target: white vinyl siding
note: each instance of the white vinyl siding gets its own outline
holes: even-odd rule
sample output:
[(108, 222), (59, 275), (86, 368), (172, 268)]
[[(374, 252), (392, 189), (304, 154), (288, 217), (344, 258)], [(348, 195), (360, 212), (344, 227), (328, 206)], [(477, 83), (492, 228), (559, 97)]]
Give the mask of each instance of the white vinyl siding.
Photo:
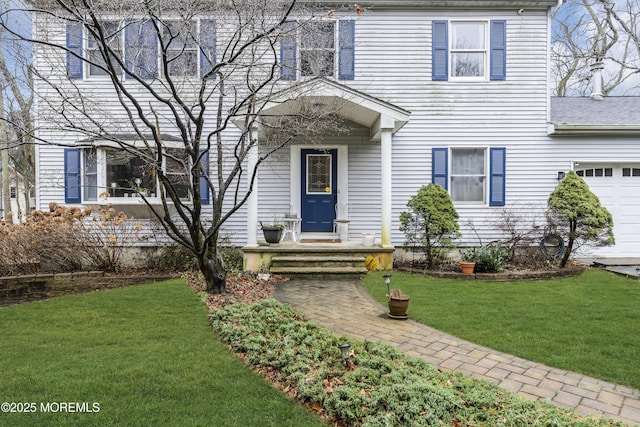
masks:
[[(640, 154), (636, 137), (599, 138), (577, 137), (549, 137), (547, 131), (548, 90), (548, 18), (545, 11), (532, 8), (520, 17), (513, 10), (373, 9), (355, 18), (355, 42), (354, 79), (339, 81), (358, 91), (411, 112), (410, 121), (392, 137), (392, 244), (402, 245), (405, 237), (399, 230), (399, 216), (420, 186), (431, 182), (433, 147), (443, 147), (451, 150), (505, 147), (507, 155), (506, 170), (505, 207), (486, 204), (462, 204), (457, 206), (463, 236), (455, 242), (461, 246), (471, 246), (505, 237), (499, 227), (500, 216), (507, 209), (524, 210), (532, 219), (542, 224), (547, 198), (557, 184), (557, 171), (568, 171), (577, 163), (592, 164), (592, 168), (627, 165), (630, 175), (640, 168)], [(437, 81), (432, 79), (432, 25), (434, 21), (458, 22), (469, 21), (504, 21), (506, 34), (507, 80), (466, 81), (462, 80)], [(367, 129), (351, 137), (325, 138), (324, 143), (332, 147), (348, 147), (348, 170), (349, 238), (357, 240), (363, 232), (380, 233), (381, 176), (380, 141), (371, 141)], [(291, 189), (299, 184), (290, 181), (292, 160), (288, 148), (264, 163), (258, 175), (258, 219), (268, 221), (291, 210), (296, 198)], [(64, 175), (62, 147), (41, 144), (37, 146), (38, 180), (37, 209), (47, 209), (50, 202), (64, 201)], [(100, 110), (115, 123), (128, 121), (109, 83), (103, 80), (87, 81), (73, 81)], [(74, 147), (79, 137), (68, 131), (53, 131), (44, 120), (52, 113), (41, 99), (37, 104), (39, 137)], [(246, 242), (246, 208), (240, 208), (225, 225), (223, 232), (233, 243), (241, 245)], [(47, 74), (65, 76), (65, 54), (39, 55), (34, 62)], [(54, 100), (57, 94), (41, 81), (36, 80), (36, 93), (43, 99)], [(131, 85), (132, 93), (146, 109), (150, 99)], [(50, 33), (58, 36), (57, 41), (64, 44), (64, 27)], [(224, 138), (237, 138), (237, 129), (230, 129)], [(284, 88), (299, 81), (282, 81), (277, 88)], [(69, 85), (68, 97), (74, 101), (73, 85)]]

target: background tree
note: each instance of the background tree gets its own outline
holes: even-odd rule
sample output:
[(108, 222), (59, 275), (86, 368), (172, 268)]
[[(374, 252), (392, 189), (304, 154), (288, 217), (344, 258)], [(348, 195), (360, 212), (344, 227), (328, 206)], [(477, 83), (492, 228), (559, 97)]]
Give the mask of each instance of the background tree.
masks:
[[(0, 28), (0, 97), (2, 101), (0, 119), (0, 155), (2, 159), (2, 192), (4, 213), (8, 221), (13, 220), (6, 214), (11, 210), (10, 187), (12, 177), (16, 188), (16, 201), (19, 210), (14, 213), (18, 220), (30, 210), (30, 196), (35, 180), (33, 160), (33, 147), (31, 139), (33, 131), (32, 111), (33, 99), (30, 61), (31, 53), (30, 46)], [(29, 36), (28, 16), (11, 8), (11, 4), (19, 4), (16, 2), (4, 1), (0, 7), (3, 12), (3, 24), (24, 36)], [(19, 196), (22, 192), (26, 196), (22, 201)]]
[(556, 96), (589, 96), (592, 91), (592, 78), (591, 65), (596, 62), (604, 62), (602, 91), (602, 95), (640, 95), (640, 11), (637, 0), (623, 0), (614, 2), (609, 0), (566, 0), (564, 4), (553, 11), (552, 44), (552, 69), (553, 91)]
[(600, 246), (613, 245), (615, 241), (613, 233), (613, 218), (609, 211), (601, 205), (597, 196), (591, 192), (586, 182), (572, 170), (567, 175), (556, 187), (548, 199), (547, 219), (552, 229), (559, 233), (567, 243), (560, 264), (561, 269), (565, 267), (574, 250), (584, 245), (591, 245)]
[[(266, 118), (260, 114), (287, 83), (280, 79), (281, 64), (278, 58), (281, 40), (304, 32), (318, 15), (298, 5), (296, 0), (205, 0), (183, 3), (166, 0), (154, 1), (100, 0), (89, 2), (71, 0), (35, 1), (28, 8), (34, 23), (34, 37), (27, 38), (4, 26), (5, 31), (32, 43), (39, 61), (33, 68), (38, 84), (38, 114), (49, 127), (38, 129), (38, 144), (57, 145), (56, 135), (74, 133), (86, 145), (106, 144), (140, 161), (145, 181), (117, 185), (113, 191), (135, 191), (144, 201), (169, 237), (195, 255), (210, 292), (219, 292), (225, 287), (225, 271), (217, 248), (222, 226), (247, 200), (252, 191), (258, 168), (267, 158), (297, 138), (313, 142), (318, 135), (341, 132), (342, 125), (334, 113), (340, 106), (320, 106), (291, 94), (289, 100), (297, 100), (297, 108), (289, 114)], [(101, 82), (89, 86), (80, 79), (68, 78), (65, 66), (69, 60), (82, 70), (102, 76)], [(149, 200), (145, 187), (156, 183), (158, 200)], [(334, 10), (317, 13), (325, 15), (343, 12)], [(65, 29), (71, 31), (69, 39), (64, 37)], [(209, 196), (210, 204), (202, 202)]]
[(452, 202), (448, 192), (438, 184), (431, 183), (420, 188), (417, 193), (406, 203), (410, 210), (402, 212), (400, 216), (400, 231), (405, 232), (406, 244), (410, 247), (417, 247), (424, 250), (428, 269), (434, 268), (442, 259), (445, 253), (453, 247), (452, 240), (460, 235), (458, 220), (459, 216)]

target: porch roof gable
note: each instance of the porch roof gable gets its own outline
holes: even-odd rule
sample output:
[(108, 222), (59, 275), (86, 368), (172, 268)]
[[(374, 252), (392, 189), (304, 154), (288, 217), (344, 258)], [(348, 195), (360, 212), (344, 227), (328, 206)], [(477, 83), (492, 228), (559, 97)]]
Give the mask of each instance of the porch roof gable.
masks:
[(322, 78), (316, 78), (288, 88), (275, 94), (267, 100), (259, 115), (262, 116), (284, 114), (289, 114), (296, 108), (296, 100), (304, 98), (318, 105), (326, 105), (336, 109), (337, 114), (346, 119), (370, 129), (371, 140), (380, 140), (381, 129), (389, 129), (394, 133), (401, 129), (408, 121), (411, 113), (405, 109), (339, 83)]

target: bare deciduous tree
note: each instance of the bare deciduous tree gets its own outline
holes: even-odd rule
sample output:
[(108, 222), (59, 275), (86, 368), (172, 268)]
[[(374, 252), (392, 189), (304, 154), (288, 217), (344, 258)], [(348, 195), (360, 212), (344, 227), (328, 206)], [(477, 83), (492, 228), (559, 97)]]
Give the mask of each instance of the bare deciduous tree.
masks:
[(552, 53), (552, 66), (553, 90), (556, 96), (585, 96), (591, 93), (592, 81), (591, 66), (597, 62), (604, 62), (602, 95), (616, 94), (621, 95), (640, 95), (639, 83), (640, 79), (640, 11), (635, 0), (625, 0), (615, 3), (609, 0), (568, 0), (553, 12)]
[[(0, 119), (0, 139), (2, 143), (1, 153), (2, 159), (2, 192), (4, 213), (8, 222), (14, 218), (6, 214), (11, 210), (10, 187), (10, 173), (14, 174), (18, 212), (14, 212), (18, 219), (30, 210), (30, 201), (29, 196), (34, 185), (33, 150), (31, 143), (31, 137), (33, 130), (32, 110), (33, 100), (30, 60), (31, 54), (29, 47), (0, 28), (0, 85), (2, 92), (0, 96), (2, 100)], [(9, 2), (5, 1), (2, 5), (3, 17), (3, 24), (22, 35), (27, 35), (28, 19), (26, 15), (10, 10)], [(24, 188), (25, 200), (20, 199), (20, 188)]]
[[(37, 60), (34, 66), (38, 91), (39, 116), (44, 127), (38, 129), (37, 144), (60, 144), (60, 135), (75, 134), (74, 145), (84, 146), (85, 168), (93, 167), (91, 162), (100, 162), (95, 153), (101, 151), (109, 162), (110, 156), (136, 165), (136, 175), (83, 188), (87, 192), (109, 197), (120, 194), (141, 196), (171, 239), (188, 249), (196, 256), (210, 292), (220, 292), (225, 286), (225, 272), (217, 247), (222, 225), (249, 199), (259, 166), (270, 156), (298, 137), (311, 142), (318, 135), (341, 131), (343, 125), (336, 117), (334, 107), (296, 98), (296, 107), (271, 118), (261, 114), (288, 83), (282, 79), (282, 67), (297, 65), (279, 59), (281, 41), (314, 26), (322, 18), (298, 5), (296, 0), (206, 0), (183, 3), (165, 0), (154, 1), (100, 0), (89, 2), (78, 0), (34, 1), (28, 6), (34, 25), (33, 43)], [(86, 76), (100, 77), (90, 83)], [(315, 60), (324, 61), (321, 54)]]

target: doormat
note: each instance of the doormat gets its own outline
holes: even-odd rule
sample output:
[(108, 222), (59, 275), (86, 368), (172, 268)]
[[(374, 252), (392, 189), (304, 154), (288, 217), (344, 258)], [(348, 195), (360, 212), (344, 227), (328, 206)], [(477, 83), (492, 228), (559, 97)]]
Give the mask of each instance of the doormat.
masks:
[(341, 243), (341, 240), (339, 239), (303, 239), (302, 238), (301, 243)]

